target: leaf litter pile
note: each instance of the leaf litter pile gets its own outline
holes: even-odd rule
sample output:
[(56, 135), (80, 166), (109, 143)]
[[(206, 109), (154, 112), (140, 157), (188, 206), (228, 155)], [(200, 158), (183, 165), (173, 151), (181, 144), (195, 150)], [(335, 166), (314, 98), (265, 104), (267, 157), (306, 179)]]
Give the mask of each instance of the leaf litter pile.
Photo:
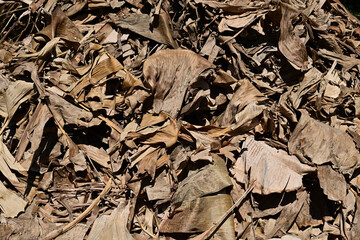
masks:
[(360, 231), (360, 23), (338, 0), (242, 0), (220, 1), (194, 0), (92, 0), (70, 1), (43, 0), (0, 1), (0, 239), (194, 239), (358, 239)]

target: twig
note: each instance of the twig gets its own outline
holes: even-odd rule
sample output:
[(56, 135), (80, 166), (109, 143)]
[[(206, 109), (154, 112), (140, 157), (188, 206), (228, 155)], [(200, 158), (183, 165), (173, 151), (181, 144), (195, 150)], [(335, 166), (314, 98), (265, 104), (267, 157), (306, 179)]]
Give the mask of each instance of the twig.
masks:
[(250, 185), (250, 186), (245, 192), (230, 209), (207, 230), (201, 234), (191, 239), (192, 240), (206, 240), (211, 238), (226, 220), (228, 218), (235, 208), (239, 207), (242, 202), (253, 189), (255, 185), (254, 182)]
[(98, 205), (101, 199), (102, 198), (110, 191), (112, 182), (111, 177), (103, 190), (100, 194), (91, 204), (85, 211), (74, 220), (65, 226), (59, 229), (53, 231), (48, 234), (44, 237), (42, 237), (39, 239), (45, 240), (49, 240), (53, 239), (62, 234), (66, 232), (72, 228), (89, 214), (96, 205)]

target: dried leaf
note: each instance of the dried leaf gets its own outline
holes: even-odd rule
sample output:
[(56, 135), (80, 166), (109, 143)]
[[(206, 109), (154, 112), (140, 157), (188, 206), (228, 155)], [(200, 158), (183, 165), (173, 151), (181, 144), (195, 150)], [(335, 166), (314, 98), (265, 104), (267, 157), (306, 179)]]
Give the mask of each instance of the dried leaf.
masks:
[[(19, 80), (14, 82), (10, 82), (9, 85), (4, 94), (4, 101), (6, 109), (5, 115), (1, 116), (6, 118), (8, 123), (10, 121), (21, 104), (28, 100), (32, 97), (34, 93), (33, 89), (33, 85), (34, 84), (23, 81), (19, 81)], [(4, 106), (3, 109), (5, 109)]]
[(135, 139), (139, 139), (143, 144), (155, 145), (162, 144), (166, 146), (166, 147), (170, 147), (176, 143), (179, 131), (178, 127), (174, 119), (166, 114), (161, 112), (159, 115), (148, 114), (144, 116), (140, 125), (135, 133), (128, 134), (128, 137), (131, 137)]
[(318, 176), (321, 188), (322, 188), (324, 193), (328, 198), (329, 199), (335, 201), (340, 201), (345, 202), (346, 193), (347, 187), (346, 182), (344, 176), (339, 173), (338, 173), (332, 169), (329, 165), (318, 166)]
[[(177, 210), (177, 213), (173, 216), (165, 221), (161, 227), (159, 231), (166, 233), (196, 233), (205, 231), (212, 226), (213, 222), (220, 218), (231, 206), (231, 197), (227, 194), (216, 194), (218, 195), (213, 195), (197, 198), (188, 203), (186, 207), (180, 210)], [(226, 221), (215, 234), (215, 239), (235, 239), (233, 221), (232, 216), (226, 220)]]
[(289, 5), (281, 2), (281, 10), (282, 16), (280, 24), (280, 30), (279, 49), (283, 55), (287, 58), (294, 68), (304, 71), (308, 69), (308, 58), (306, 48), (304, 42), (301, 41), (299, 37), (293, 34), (293, 29), (292, 22), (294, 18), (298, 16), (299, 12)]
[(117, 208), (113, 211), (111, 215), (104, 215), (97, 219), (96, 219), (94, 224), (89, 234), (88, 239), (91, 240), (110, 239), (129, 240), (133, 238), (127, 228), (127, 220), (129, 215), (129, 211), (130, 205), (126, 200), (122, 199), (121, 200)]
[(106, 168), (108, 168), (110, 167), (109, 163), (110, 161), (110, 157), (106, 152), (104, 149), (100, 148), (100, 149), (90, 145), (79, 144), (78, 147), (92, 160), (97, 163)]
[(3, 214), (7, 217), (16, 217), (20, 212), (24, 211), (25, 207), (28, 203), (18, 196), (12, 191), (6, 188), (0, 180), (0, 209), (5, 213)]
[(145, 37), (151, 39), (160, 43), (168, 44), (174, 48), (178, 47), (176, 42), (173, 39), (172, 35), (172, 31), (167, 14), (164, 13), (154, 16), (154, 26), (151, 26), (151, 19), (149, 15), (145, 14), (133, 14), (126, 17), (120, 17), (112, 15), (110, 16), (113, 22), (117, 25), (122, 28), (127, 29)]
[(186, 93), (191, 87), (191, 85), (195, 84), (200, 74), (205, 70), (213, 67), (213, 65), (205, 59), (191, 51), (187, 50), (164, 50), (156, 53), (151, 56), (145, 61), (143, 69), (145, 80), (152, 90), (154, 95), (153, 106), (153, 110), (157, 113), (163, 111), (167, 113), (173, 118), (177, 118), (181, 108), (182, 104), (186, 101), (185, 97)]
[(316, 171), (314, 168), (300, 163), (296, 157), (288, 155), (285, 151), (276, 149), (269, 146), (263, 142), (257, 141), (252, 137), (248, 137), (243, 144), (243, 148), (244, 150), (241, 156), (236, 162), (234, 167), (231, 171), (235, 178), (240, 182), (244, 183), (248, 179), (251, 181), (255, 181), (255, 187), (253, 191), (254, 193), (263, 194), (280, 193), (284, 191), (288, 192), (298, 190), (302, 185), (303, 175)]
[(228, 175), (224, 160), (216, 155), (212, 155), (214, 163), (210, 164), (199, 170), (195, 171), (186, 178), (181, 184), (178, 188), (173, 197), (172, 204), (179, 207), (178, 205), (185, 206), (191, 201), (200, 197), (211, 194), (216, 193), (232, 185), (231, 181)]
[(289, 152), (300, 157), (307, 157), (314, 163), (320, 165), (326, 163), (331, 162), (336, 169), (345, 174), (351, 174), (356, 168), (360, 166), (360, 161), (359, 163), (360, 156), (351, 137), (344, 132), (338, 129), (336, 129), (328, 125), (312, 119), (306, 112), (302, 112), (300, 120), (290, 138), (289, 145)]

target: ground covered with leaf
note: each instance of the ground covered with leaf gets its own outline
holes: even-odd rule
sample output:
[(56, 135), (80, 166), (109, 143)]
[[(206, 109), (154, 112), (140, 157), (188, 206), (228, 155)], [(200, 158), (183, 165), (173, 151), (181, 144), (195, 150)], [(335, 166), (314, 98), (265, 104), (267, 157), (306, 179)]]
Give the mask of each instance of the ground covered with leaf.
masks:
[(360, 22), (337, 0), (232, 0), (228, 1), (194, 0), (21, 0), (0, 2), (0, 239), (132, 239), (136, 240), (157, 239), (295, 239), (358, 239), (360, 231)]

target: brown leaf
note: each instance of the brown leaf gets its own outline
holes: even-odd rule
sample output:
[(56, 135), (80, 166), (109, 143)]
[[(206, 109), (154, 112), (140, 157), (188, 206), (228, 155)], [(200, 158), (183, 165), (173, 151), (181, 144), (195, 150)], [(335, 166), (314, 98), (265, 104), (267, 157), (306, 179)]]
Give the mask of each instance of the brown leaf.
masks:
[[(209, 229), (213, 224), (217, 220), (231, 207), (231, 197), (227, 194), (220, 194), (214, 195), (206, 196), (192, 200), (182, 209), (177, 211), (174, 216), (164, 221), (159, 230), (164, 233), (196, 233), (203, 232)], [(216, 239), (224, 239), (228, 240), (235, 239), (234, 232), (233, 218), (231, 215), (215, 234), (214, 237)]]
[(278, 231), (287, 232), (290, 227), (293, 223), (297, 215), (301, 210), (303, 206), (307, 196), (307, 193), (304, 191), (302, 191), (297, 194), (297, 199), (292, 203), (286, 206), (282, 211), (280, 215), (275, 224), (274, 228), (267, 234), (267, 238), (271, 238), (271, 237), (275, 236)]
[(347, 185), (344, 177), (342, 174), (338, 173), (331, 168), (332, 167), (328, 165), (318, 166), (318, 175), (320, 186), (323, 190), (324, 194), (328, 197), (328, 199), (335, 201), (341, 201), (344, 203), (345, 201), (347, 189)]
[[(267, 99), (259, 91), (259, 90), (254, 87), (247, 79), (244, 79), (238, 82), (237, 89), (232, 97), (225, 110), (219, 117), (216, 122), (223, 127), (229, 126), (235, 122), (241, 120), (241, 113), (249, 104), (253, 103), (256, 105), (262, 103)], [(256, 113), (251, 115), (255, 117), (259, 115), (259, 113)], [(248, 118), (251, 119), (253, 118)]]
[(179, 207), (178, 205), (185, 206), (191, 201), (197, 198), (207, 195), (211, 194), (216, 193), (232, 185), (231, 181), (228, 175), (224, 160), (215, 154), (214, 154), (212, 155), (214, 163), (208, 165), (197, 171), (195, 171), (191, 174), (181, 183), (176, 191), (172, 200), (172, 204)]
[(10, 82), (8, 87), (5, 91), (7, 92), (0, 94), (4, 96), (4, 102), (3, 100), (2, 104), (6, 105), (1, 108), (7, 111), (3, 113), (3, 117), (7, 119), (4, 124), (3, 126), (5, 126), (10, 121), (21, 104), (31, 98), (34, 94), (33, 88), (35, 87), (32, 85), (34, 84), (19, 80), (14, 82)]
[(288, 146), (290, 154), (294, 154), (300, 157), (307, 157), (314, 163), (318, 165), (331, 162), (336, 169), (345, 174), (351, 174), (356, 168), (360, 166), (360, 153), (356, 150), (355, 145), (351, 137), (343, 131), (334, 128), (311, 118), (307, 113), (303, 111), (300, 120), (290, 138)]
[(72, 21), (67, 17), (61, 9), (61, 7), (58, 7), (53, 11), (51, 24), (46, 27), (37, 34), (40, 35), (44, 35), (49, 38), (47, 39), (52, 39), (58, 37), (59, 37), (68, 41), (73, 42), (79, 42), (82, 40), (83, 36)]
[(162, 171), (156, 178), (153, 186), (147, 186), (145, 189), (147, 196), (150, 201), (157, 200), (162, 200), (166, 199), (169, 200), (171, 195), (171, 184), (169, 179), (169, 175), (165, 172), (167, 171)]
[(263, 194), (280, 193), (284, 191), (287, 192), (298, 190), (302, 185), (302, 176), (308, 173), (315, 171), (315, 168), (300, 163), (300, 161), (294, 156), (288, 155), (285, 151), (276, 149), (269, 146), (265, 143), (260, 141), (256, 141), (253, 137), (248, 137), (243, 144), (243, 148), (244, 150), (240, 158), (236, 162), (234, 167), (231, 171), (234, 176), (239, 182), (246, 183), (247, 179), (251, 181), (255, 181), (255, 187), (253, 191), (254, 193)]
[(16, 217), (20, 212), (24, 211), (25, 207), (28, 203), (25, 201), (12, 191), (6, 188), (0, 180), (0, 209), (5, 213), (3, 214), (7, 217)]
[(292, 6), (284, 3), (280, 3), (282, 16), (280, 24), (280, 30), (281, 28), (279, 43), (279, 49), (281, 52), (288, 60), (294, 68), (303, 71), (307, 70), (308, 66), (308, 57), (306, 49), (304, 42), (301, 41), (299, 37), (294, 34), (293, 31), (292, 21), (298, 16), (299, 12), (295, 10)]
[(166, 114), (161, 112), (159, 115), (145, 114), (140, 125), (134, 133), (129, 133), (128, 136), (135, 139), (139, 139), (143, 144), (155, 145), (162, 144), (166, 146), (166, 147), (170, 147), (176, 143), (179, 132), (178, 127), (174, 119)]
[(213, 67), (213, 65), (205, 59), (191, 51), (187, 50), (163, 50), (154, 54), (147, 59), (144, 64), (143, 71), (146, 83), (150, 86), (154, 94), (153, 109), (156, 113), (163, 111), (167, 113), (173, 118), (177, 118), (182, 105), (185, 100), (185, 94), (190, 89), (192, 84), (195, 84), (200, 74), (205, 70)]
[[(47, 106), (41, 103), (37, 107), (27, 126), (26, 127), (24, 132), (20, 140), (18, 150), (15, 156), (16, 161), (20, 161), (23, 167), (27, 170), (29, 170), (31, 166), (35, 159), (34, 158), (41, 142), (44, 130), (45, 125), (49, 120), (52, 116)], [(26, 149), (30, 142), (30, 147), (26, 151)]]
[(201, 3), (209, 6), (216, 9), (221, 9), (227, 12), (232, 13), (241, 13), (256, 10), (261, 8), (265, 8), (267, 7), (267, 3), (260, 2), (260, 4), (258, 3), (252, 6), (250, 4), (251, 0), (239, 1), (233, 1), (228, 3), (226, 2), (213, 1), (205, 0), (195, 0), (196, 3)]
[(168, 44), (174, 48), (178, 47), (172, 36), (172, 31), (171, 27), (169, 23), (169, 18), (166, 13), (162, 13), (158, 15), (154, 15), (154, 26), (150, 26), (151, 20), (150, 15), (144, 14), (133, 14), (125, 17), (121, 17), (110, 15), (111, 20), (117, 25), (122, 28), (128, 29), (134, 32), (147, 38), (151, 39), (160, 43)]
[[(232, 31), (240, 29), (245, 28), (251, 24), (258, 18), (264, 16), (265, 14), (258, 11), (254, 11), (252, 12), (248, 11), (239, 15), (229, 15), (224, 17), (220, 22), (218, 27), (220, 32), (228, 31)], [(269, 10), (264, 10), (265, 13)]]
[(0, 171), (3, 176), (19, 191), (23, 194), (25, 193), (26, 186), (24, 183), (20, 182), (16, 175), (13, 171), (15, 171), (25, 176), (27, 176), (27, 172), (26, 171), (21, 164), (17, 162), (8, 149), (2, 140), (2, 137), (0, 137)]
[(116, 209), (109, 215), (103, 215), (95, 220), (94, 224), (91, 230), (87, 239), (91, 240), (110, 239), (129, 240), (133, 239), (127, 227), (127, 222), (129, 214), (130, 203), (129, 203), (124, 199), (120, 199), (120, 202)]
[(89, 122), (93, 119), (93, 114), (83, 109), (78, 107), (67, 101), (63, 98), (54, 93), (50, 93), (52, 94), (49, 94), (49, 103), (50, 103), (49, 107), (52, 113), (56, 115), (55, 117), (59, 123), (63, 126), (69, 124), (74, 124), (77, 126), (89, 126)]
[(110, 164), (110, 157), (103, 148), (98, 148), (90, 145), (80, 144), (77, 146), (92, 160), (97, 163), (106, 168), (108, 168), (110, 167), (109, 162)]
[(354, 240), (359, 236), (360, 232), (360, 200), (359, 198), (357, 198), (356, 203), (357, 209), (354, 216), (354, 220), (353, 225), (351, 229), (351, 239)]
[[(114, 57), (106, 52), (102, 51), (100, 55), (96, 57), (96, 58), (93, 62), (91, 67), (86, 75), (79, 81), (74, 84), (71, 88), (70, 95), (76, 98), (80, 92), (86, 87), (90, 85), (96, 85), (107, 76), (113, 73), (115, 73), (123, 69), (122, 64)], [(98, 45), (95, 44), (92, 46), (95, 50), (98, 46), (101, 50), (102, 47)]]

